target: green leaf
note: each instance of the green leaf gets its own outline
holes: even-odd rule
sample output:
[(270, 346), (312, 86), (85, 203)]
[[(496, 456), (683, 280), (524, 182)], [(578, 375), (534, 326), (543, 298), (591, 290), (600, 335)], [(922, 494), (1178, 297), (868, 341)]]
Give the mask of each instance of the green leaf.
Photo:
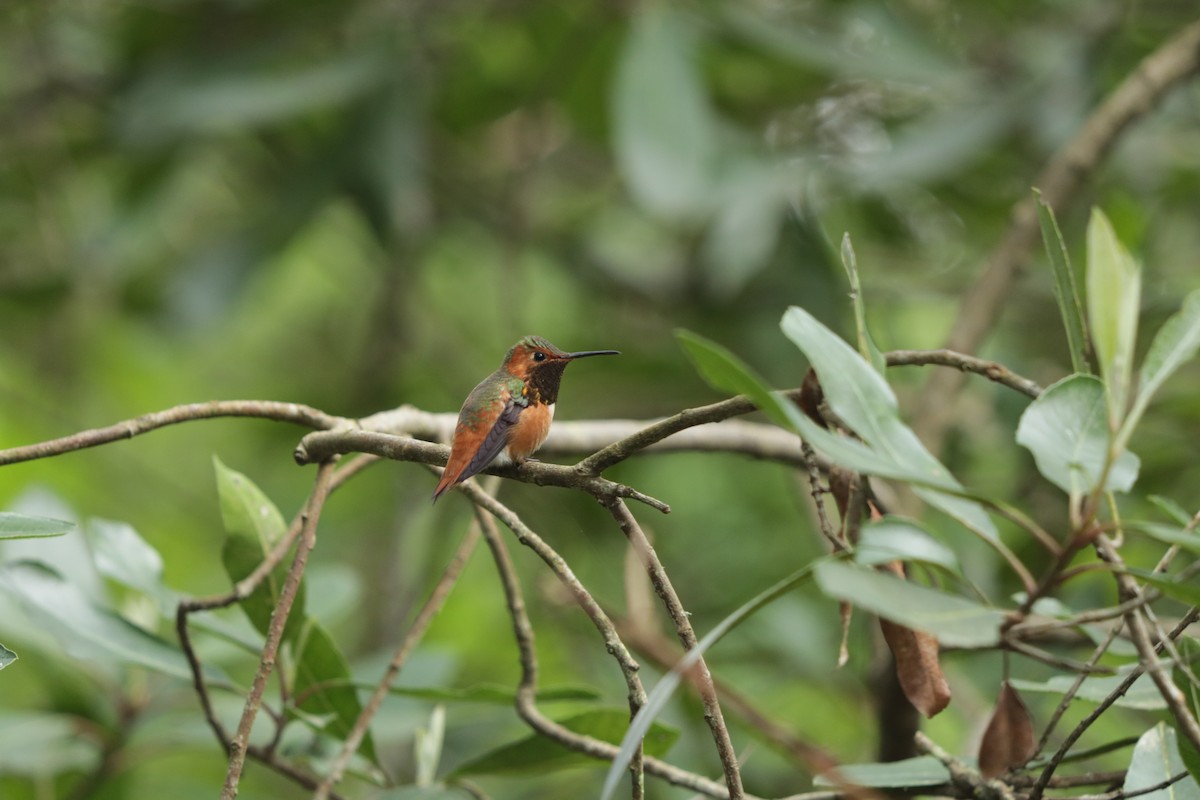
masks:
[(1183, 664), (1177, 663), (1173, 666), (1172, 677), (1173, 681), (1186, 699), (1187, 705), (1193, 716), (1200, 715), (1200, 686), (1194, 678), (1200, 671), (1200, 642), (1188, 636), (1182, 636), (1176, 642), (1176, 647)]
[(893, 516), (887, 516), (882, 519), (865, 524), (861, 529), (859, 542), (854, 552), (855, 563), (864, 566), (873, 566), (894, 561), (918, 562), (936, 565), (955, 573), (960, 572), (955, 553), (935, 539), (913, 521)]
[(1049, 257), (1055, 281), (1055, 294), (1066, 331), (1073, 372), (1086, 375), (1091, 372), (1087, 357), (1088, 340), (1083, 320), (1083, 304), (1073, 268), (1053, 210), (1043, 199), (1039, 191), (1034, 188), (1034, 197), (1046, 251)]
[[(1165, 704), (1160, 693), (1150, 677), (1144, 674), (1137, 678), (1127, 691), (1115, 701), (1115, 705), (1125, 708), (1138, 710), (1155, 711), (1165, 709)], [(1127, 677), (1123, 675), (1086, 677), (1074, 697), (1075, 700), (1100, 703), (1110, 696)], [(1024, 692), (1034, 692), (1064, 695), (1074, 682), (1074, 676), (1063, 675), (1051, 678), (1044, 682), (1037, 682), (1015, 679), (1011, 680), (1012, 685)]]
[(413, 785), (409, 786), (397, 787), (379, 794), (371, 795), (376, 800), (471, 800), (475, 795), (463, 789), (440, 785), (420, 786)]
[(1183, 364), (1194, 357), (1200, 348), (1200, 290), (1195, 290), (1186, 297), (1180, 311), (1167, 320), (1155, 336), (1141, 368), (1138, 394), (1118, 436), (1118, 443), (1123, 444), (1129, 438), (1153, 396), (1168, 378)]
[(39, 538), (60, 536), (75, 528), (75, 523), (51, 518), (21, 514), (10, 512), (0, 512), (0, 539)]
[[(1027, 407), (1020, 420), (1015, 440), (1032, 452), (1039, 472), (1062, 490), (1073, 496), (1093, 492), (1104, 475), (1110, 452), (1110, 435), (1105, 419), (1105, 398), (1103, 386), (1094, 376), (1072, 375), (1052, 385)], [(1105, 491), (1128, 491), (1136, 480), (1140, 462), (1134, 453), (1123, 452), (1108, 470), (1103, 487)]]
[[(388, 691), (392, 694), (441, 702), (468, 702), (485, 703), (511, 706), (515, 702), (516, 694), (515, 689), (498, 685), (479, 685), (460, 689), (437, 687), (416, 687), (394, 686)], [(601, 695), (590, 687), (582, 686), (539, 687), (536, 697), (539, 702), (572, 701), (593, 701), (599, 699)], [(363, 688), (372, 689), (375, 684), (355, 684)]]
[(886, 359), (873, 340), (867, 327), (865, 305), (857, 268), (857, 261), (849, 233), (845, 232), (840, 250), (841, 260), (846, 273), (851, 292), (851, 298), (854, 312), (858, 352), (882, 375), (886, 373)]
[(712, 207), (713, 177), (719, 150), (717, 139), (717, 121), (709, 103), (698, 67), (696, 33), (688, 18), (665, 5), (651, 4), (639, 8), (618, 62), (613, 105), (615, 147), (617, 163), (633, 197), (649, 211), (675, 221), (705, 217)]
[(191, 673), (185, 658), (179, 648), (131, 623), (111, 610), (95, 605), (76, 587), (46, 565), (37, 562), (19, 561), (0, 566), (0, 589), (18, 601), (34, 624), (57, 639), (69, 655), (81, 660), (113, 662), (139, 665), (183, 679), (191, 680)]
[(793, 403), (782, 398), (768, 387), (765, 381), (726, 348), (694, 333), (680, 329), (676, 331), (676, 337), (684, 347), (703, 379), (714, 388), (737, 395), (745, 395), (776, 424), (787, 429), (795, 429), (797, 418), (802, 416)]
[(1154, 573), (1147, 570), (1130, 568), (1126, 571), (1143, 582), (1156, 588), (1167, 596), (1193, 606), (1200, 606), (1200, 586), (1190, 581), (1180, 582), (1160, 573)]
[(1106, 390), (1109, 429), (1116, 432), (1125, 416), (1130, 392), (1133, 357), (1136, 340), (1141, 284), (1139, 266), (1118, 240), (1108, 219), (1099, 209), (1093, 209), (1087, 232), (1087, 284), (1089, 325)]
[(951, 778), (947, 767), (932, 756), (921, 756), (893, 762), (880, 763), (845, 764), (837, 766), (832, 774), (820, 774), (814, 780), (814, 786), (839, 786), (849, 785), (871, 788), (917, 788), (937, 786), (947, 783)]
[(896, 397), (882, 375), (844, 341), (801, 308), (791, 307), (784, 315), (781, 326), (785, 334), (803, 351), (819, 377), (824, 394), (832, 409), (866, 444), (866, 452), (848, 462), (839, 457), (848, 450), (844, 445), (831, 446), (835, 436), (801, 415), (796, 415), (799, 431), (812, 445), (843, 466), (869, 474), (901, 479), (913, 483), (918, 495), (989, 541), (998, 541), (998, 534), (994, 524), (980, 505), (961, 496), (965, 491), (949, 472), (924, 446), (913, 431), (901, 421)]
[(1147, 500), (1174, 520), (1181, 526), (1186, 526), (1191, 522), (1192, 515), (1185, 510), (1181, 505), (1172, 499), (1161, 495), (1148, 495)]
[[(298, 702), (298, 708), (310, 718), (329, 717), (324, 731), (341, 740), (345, 739), (363, 710), (346, 660), (328, 632), (310, 617), (302, 627), (302, 634), (296, 644), (296, 664), (293, 697)], [(374, 762), (376, 758), (373, 741), (368, 730), (359, 749), (360, 754)]]
[[(251, 574), (287, 531), (284, 519), (276, 507), (255, 484), (244, 475), (228, 468), (214, 455), (214, 461), (221, 512), (227, 535), (222, 551), (222, 561), (232, 582), (237, 583)], [(239, 605), (260, 633), (267, 635), (272, 614), (279, 600), (289, 567), (289, 560), (285, 558), (259, 586)], [(284, 633), (284, 641), (291, 641), (298, 635), (305, 618), (305, 584), (301, 582)]]
[[(1164, 723), (1160, 722), (1140, 737), (1135, 747), (1124, 781), (1123, 792), (1127, 795), (1162, 782), (1187, 769), (1179, 755), (1176, 732)], [(1144, 800), (1200, 800), (1200, 787), (1190, 775), (1165, 788), (1138, 795)]]
[(620, 749), (609, 768), (600, 800), (609, 800), (629, 765), (639, 742), (648, 734), (655, 719), (661, 712), (682, 679), (682, 675), (703, 657), (706, 652), (728, 632), (758, 611), (808, 579), (813, 573), (813, 564), (799, 570), (760, 593), (722, 620), (676, 663), (674, 667), (659, 680), (630, 724), (621, 741)]
[(925, 631), (935, 636), (943, 645), (969, 648), (993, 646), (999, 641), (999, 630), (1005, 616), (1002, 611), (918, 585), (890, 574), (855, 566), (841, 561), (831, 560), (818, 563), (815, 573), (818, 584), (827, 596), (852, 603), (879, 616), (906, 627)]
[(26, 776), (43, 780), (70, 770), (92, 770), (100, 759), (99, 747), (80, 734), (81, 719), (72, 715), (7, 709), (0, 725), (0, 774)]
[(1171, 545), (1178, 545), (1196, 555), (1200, 555), (1200, 534), (1187, 528), (1187, 523), (1182, 527), (1166, 524), (1145, 521), (1130, 520), (1121, 522), (1124, 528), (1144, 533), (1156, 540)]
[(99, 519), (88, 520), (85, 530), (94, 556), (97, 569), (101, 574), (125, 586), (142, 591), (152, 596), (158, 596), (164, 593), (163, 579), (163, 562), (160, 554), (143, 539), (131, 525), (121, 522)]
[(9, 649), (2, 644), (0, 644), (0, 669), (7, 667), (18, 659), (17, 653)]
[[(527, 774), (531, 772), (542, 773), (571, 767), (600, 765), (595, 759), (582, 755), (538, 734), (534, 734), (507, 745), (502, 746), (472, 760), (455, 771), (454, 776), (489, 774)], [(629, 726), (629, 713), (619, 709), (596, 709), (556, 721), (574, 732), (614, 744), (619, 743)], [(644, 739), (644, 753), (660, 758), (665, 755), (678, 737), (678, 729), (654, 722)]]

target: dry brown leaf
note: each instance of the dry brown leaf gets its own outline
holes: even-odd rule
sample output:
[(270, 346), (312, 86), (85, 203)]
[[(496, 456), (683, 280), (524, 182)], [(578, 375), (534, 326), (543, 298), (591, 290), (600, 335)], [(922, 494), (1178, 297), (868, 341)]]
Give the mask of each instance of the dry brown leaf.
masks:
[(936, 637), (922, 631), (917, 631), (881, 618), (879, 622), (885, 639), (894, 657), (898, 681), (910, 703), (924, 716), (932, 717), (947, 707), (951, 698), (951, 691), (941, 670), (938, 656), (939, 648)]
[(1003, 774), (1010, 769), (1022, 766), (1035, 754), (1036, 747), (1034, 726), (1029, 712), (1018, 692), (1006, 680), (1002, 684), (996, 707), (985, 731), (980, 747), (978, 761), (980, 772), (986, 778), (992, 778)]

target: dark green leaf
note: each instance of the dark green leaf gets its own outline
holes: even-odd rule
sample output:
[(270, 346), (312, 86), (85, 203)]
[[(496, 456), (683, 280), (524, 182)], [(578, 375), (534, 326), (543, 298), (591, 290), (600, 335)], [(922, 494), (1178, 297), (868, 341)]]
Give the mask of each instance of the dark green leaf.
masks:
[(833, 775), (819, 775), (813, 780), (816, 786), (843, 786), (847, 784), (871, 788), (917, 788), (943, 785), (951, 779), (946, 766), (932, 756), (922, 756), (889, 763), (868, 763), (839, 765)]
[[(1105, 410), (1106, 406), (1103, 384), (1094, 376), (1072, 375), (1050, 386), (1022, 413), (1015, 440), (1032, 452), (1039, 472), (1046, 478), (1068, 494), (1086, 494), (1094, 490), (1104, 474), (1110, 454), (1110, 439)], [(1123, 451), (1108, 470), (1103, 489), (1109, 491), (1128, 491), (1136, 480), (1140, 463), (1136, 455)]]
[[(232, 582), (237, 583), (251, 574), (286, 532), (286, 525), (276, 506), (245, 475), (230, 469), (214, 456), (214, 462), (222, 517), (227, 535), (222, 551), (222, 561)], [(240, 605), (250, 620), (264, 637), (268, 633), (271, 617), (277, 605), (289, 567), (289, 560), (285, 558), (259, 586)], [(305, 587), (303, 581), (298, 589), (284, 633), (284, 641), (291, 641), (299, 632), (305, 619)]]
[[(296, 644), (296, 670), (293, 694), (299, 709), (311, 718), (330, 717), (324, 731), (339, 739), (345, 739), (363, 709), (352, 681), (348, 664), (334, 641), (319, 623), (310, 618), (304, 626), (302, 635)], [(373, 762), (376, 758), (372, 739), (368, 731), (358, 752)]]
[[(1186, 770), (1179, 754), (1176, 732), (1164, 723), (1160, 722), (1140, 737), (1136, 745), (1125, 777), (1123, 791), (1128, 795), (1150, 786), (1159, 784)], [(1190, 775), (1168, 787), (1139, 795), (1144, 800), (1200, 800), (1200, 787)]]
[(848, 602), (898, 624), (933, 634), (943, 645), (963, 647), (985, 647), (997, 644), (1004, 615), (1001, 611), (915, 584), (892, 575), (834, 560), (818, 563), (815, 573), (818, 583), (825, 595)]
[(1055, 294), (1066, 331), (1073, 372), (1086, 375), (1091, 372), (1087, 357), (1088, 338), (1084, 324), (1083, 302), (1067, 250), (1053, 211), (1042, 198), (1040, 193), (1035, 188), (1034, 195), (1045, 248), (1049, 257), (1055, 280)]
[(74, 586), (44, 564), (26, 561), (0, 565), (0, 589), (18, 601), (34, 624), (57, 639), (69, 654), (84, 661), (105, 661), (139, 665), (190, 681), (191, 673), (185, 658), (179, 648), (133, 624), (109, 609), (96, 606)]
[(777, 424), (786, 429), (794, 429), (798, 418), (802, 416), (794, 404), (775, 393), (768, 387), (765, 381), (726, 348), (689, 331), (677, 330), (676, 336), (696, 366), (702, 378), (714, 388), (737, 395), (745, 395)]
[(0, 512), (0, 539), (37, 538), (60, 536), (70, 531), (75, 527), (74, 523), (57, 519), (7, 512)]
[[(498, 748), (467, 763), (454, 772), (456, 776), (487, 774), (525, 774), (531, 772), (542, 772), (580, 766), (598, 766), (602, 763), (570, 750), (547, 738), (536, 734)], [(615, 744), (619, 743), (629, 727), (629, 715), (627, 711), (616, 709), (597, 709), (559, 720), (559, 724), (577, 733)], [(678, 730), (655, 721), (644, 739), (644, 753), (658, 757), (664, 756), (678, 737)]]

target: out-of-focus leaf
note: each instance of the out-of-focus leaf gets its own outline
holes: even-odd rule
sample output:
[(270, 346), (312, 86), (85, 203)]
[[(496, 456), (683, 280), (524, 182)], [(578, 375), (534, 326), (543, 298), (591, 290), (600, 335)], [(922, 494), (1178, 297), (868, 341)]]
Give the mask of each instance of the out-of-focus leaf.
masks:
[[(598, 762), (571, 750), (541, 735), (534, 734), (518, 741), (502, 746), (464, 764), (455, 771), (454, 776), (489, 774), (525, 774), (531, 772), (544, 772), (583, 765), (597, 766)], [(581, 713), (557, 721), (563, 726), (577, 733), (615, 744), (620, 742), (629, 725), (629, 712), (618, 709), (598, 709)], [(677, 729), (655, 722), (644, 738), (644, 753), (662, 758), (680, 735)]]
[(51, 537), (64, 535), (75, 527), (74, 523), (45, 517), (27, 515), (9, 512), (0, 512), (0, 539), (35, 538)]
[[(1072, 375), (1050, 386), (1022, 413), (1015, 440), (1030, 451), (1041, 474), (1070, 495), (1086, 494), (1097, 488), (1109, 457), (1110, 435), (1106, 424), (1104, 387), (1097, 378), (1086, 375)], [(1136, 480), (1140, 463), (1136, 455), (1127, 451), (1121, 453), (1109, 470), (1103, 488), (1108, 491), (1128, 491)]]
[(951, 690), (940, 667), (938, 640), (933, 634), (897, 624), (881, 617), (879, 621), (886, 642), (893, 655), (898, 681), (907, 699), (921, 714), (928, 718), (934, 716), (947, 707), (951, 699)]
[(125, 586), (137, 589), (153, 596), (158, 596), (165, 590), (162, 583), (163, 563), (160, 554), (144, 540), (131, 525), (121, 522), (98, 519), (88, 520), (86, 531), (95, 559), (97, 569), (103, 575)]
[(423, 786), (409, 786), (397, 787), (379, 794), (372, 795), (377, 800), (468, 800), (476, 796), (466, 790), (450, 786), (437, 785)]
[(1087, 232), (1087, 290), (1089, 326), (1106, 392), (1109, 429), (1115, 432), (1125, 416), (1131, 386), (1131, 377), (1140, 301), (1141, 278), (1139, 266), (1117, 238), (1109, 221), (1101, 210), (1093, 209)]
[(1189, 524), (1193, 515), (1189, 513), (1178, 503), (1170, 498), (1159, 495), (1148, 495), (1147, 500), (1153, 504), (1181, 526), (1185, 526)]
[(619, 59), (613, 104), (615, 123), (614, 139), (618, 166), (634, 197), (651, 212), (672, 219), (693, 219), (706, 215), (712, 207), (713, 175), (718, 154), (717, 122), (705, 93), (696, 56), (695, 31), (689, 19), (669, 6), (653, 4), (640, 7)]
[(1087, 357), (1088, 340), (1084, 322), (1083, 304), (1073, 268), (1053, 210), (1043, 199), (1039, 191), (1035, 188), (1034, 196), (1045, 248), (1051, 264), (1055, 282), (1055, 293), (1067, 337), (1073, 372), (1083, 374), (1091, 373)]
[(960, 570), (955, 553), (927, 533), (914, 521), (892, 516), (887, 516), (879, 520), (869, 522), (861, 528), (859, 541), (854, 553), (855, 562), (864, 566), (875, 566), (893, 561), (918, 562), (936, 565), (956, 573)]
[(80, 735), (79, 719), (63, 714), (16, 711), (10, 709), (5, 712), (0, 729), (0, 773), (43, 778), (71, 770), (91, 769), (100, 759), (99, 745)]
[(190, 680), (191, 672), (181, 651), (175, 646), (134, 625), (110, 610), (96, 606), (77, 589), (43, 563), (25, 561), (0, 565), (0, 588), (19, 602), (34, 624), (55, 637), (70, 655), (84, 661), (100, 660), (139, 665), (180, 678)]
[[(1153, 681), (1146, 675), (1141, 675), (1122, 696), (1115, 701), (1115, 705), (1130, 709), (1147, 710), (1160, 710), (1166, 707)], [(1125, 675), (1087, 677), (1075, 695), (1075, 699), (1095, 703), (1099, 703), (1111, 695), (1120, 683), (1125, 680)], [(1011, 684), (1022, 691), (1064, 695), (1070, 688), (1074, 681), (1074, 676), (1057, 676), (1040, 683), (1026, 680), (1012, 679)]]
[(184, 61), (162, 66), (147, 73), (150, 77), (134, 87), (116, 112), (120, 134), (139, 144), (156, 144), (189, 135), (223, 133), (271, 124), (303, 114), (343, 104), (380, 84), (390, 64), (377, 52), (352, 47), (340, 58), (326, 61), (311, 61), (287, 70), (248, 70), (246, 64), (225, 64), (222, 60)]
[(883, 377), (850, 346), (803, 309), (792, 306), (784, 315), (781, 326), (785, 334), (802, 350), (819, 377), (826, 399), (833, 410), (868, 446), (871, 457), (865, 460), (856, 458), (854, 464), (842, 461), (840, 455), (847, 448), (828, 449), (833, 436), (805, 417), (797, 424), (802, 435), (829, 457), (843, 466), (883, 477), (907, 474), (919, 496), (991, 542), (998, 541), (997, 529), (979, 503), (956, 495), (964, 489), (924, 446), (913, 431), (901, 421), (896, 397)]
[(1036, 739), (1031, 716), (1025, 704), (1016, 690), (1005, 680), (1002, 684), (995, 708), (986, 728), (980, 745), (978, 761), (980, 772), (985, 778), (994, 778), (1012, 769), (1023, 766), (1036, 753)]
[(1142, 365), (1137, 396), (1118, 437), (1118, 442), (1127, 441), (1153, 396), (1167, 379), (1183, 364), (1194, 357), (1200, 348), (1200, 290), (1195, 290), (1186, 297), (1180, 311), (1167, 320), (1156, 335)]
[(1160, 542), (1173, 545), (1178, 545), (1192, 553), (1200, 555), (1200, 534), (1193, 530), (1188, 530), (1185, 522), (1183, 526), (1177, 526), (1153, 522), (1132, 520), (1122, 523), (1125, 528), (1141, 532)]
[[(1184, 635), (1175, 642), (1181, 661), (1174, 664), (1172, 673), (1173, 682), (1186, 699), (1187, 707), (1194, 717), (1200, 715), (1200, 683), (1196, 680), (1200, 675), (1200, 641)], [(1200, 761), (1195, 750), (1186, 739), (1180, 739), (1180, 753), (1191, 775), (1195, 780)]]
[(702, 251), (709, 284), (718, 296), (726, 297), (737, 291), (766, 265), (775, 248), (784, 215), (789, 211), (795, 180), (779, 165), (744, 156), (735, 164), (726, 166), (721, 172), (719, 185), (715, 189), (715, 218), (709, 227)]
[(441, 757), (445, 728), (445, 707), (438, 703), (431, 712), (429, 727), (416, 730), (414, 746), (414, 760), (416, 764), (415, 782), (420, 786), (428, 786), (433, 784)]
[(932, 756), (921, 756), (894, 762), (878, 763), (846, 764), (837, 766), (834, 778), (819, 774), (814, 780), (815, 786), (841, 786), (847, 784), (870, 788), (918, 788), (942, 785), (950, 781), (950, 774), (945, 765)]
[[(321, 625), (310, 618), (302, 628), (302, 634), (296, 643), (296, 666), (293, 694), (299, 709), (311, 718), (329, 716), (325, 729), (327, 733), (339, 739), (345, 739), (363, 709), (352, 681), (349, 666), (337, 645)], [(372, 761), (376, 759), (372, 737), (368, 730), (359, 749), (360, 754)]]
[(1200, 605), (1200, 586), (1190, 581), (1181, 581), (1175, 580), (1161, 573), (1154, 573), (1147, 570), (1130, 568), (1128, 572), (1143, 582), (1158, 589), (1167, 596), (1190, 605)]
[[(1142, 789), (1159, 784), (1187, 770), (1179, 754), (1176, 732), (1164, 723), (1160, 722), (1140, 737), (1135, 747), (1125, 778), (1123, 789), (1126, 795), (1137, 792)], [(1167, 787), (1139, 795), (1143, 800), (1200, 800), (1200, 785), (1189, 775)]]
[(895, 623), (931, 633), (944, 645), (970, 648), (994, 645), (999, 639), (999, 629), (1004, 617), (1003, 612), (951, 595), (920, 586), (893, 576), (838, 561), (830, 560), (818, 563), (815, 572), (818, 583), (825, 594), (836, 599), (847, 601)]
[(2, 644), (0, 644), (0, 669), (7, 667), (18, 659), (17, 653), (9, 649)]
[[(249, 576), (285, 533), (286, 525), (278, 509), (248, 477), (227, 467), (214, 455), (214, 462), (222, 516), (227, 535), (222, 551), (222, 561), (232, 582), (236, 583)], [(289, 566), (286, 557), (240, 605), (260, 633), (267, 635), (272, 614), (278, 602)], [(305, 587), (303, 581), (299, 587), (284, 632), (284, 641), (293, 640), (303, 625), (305, 614)]]

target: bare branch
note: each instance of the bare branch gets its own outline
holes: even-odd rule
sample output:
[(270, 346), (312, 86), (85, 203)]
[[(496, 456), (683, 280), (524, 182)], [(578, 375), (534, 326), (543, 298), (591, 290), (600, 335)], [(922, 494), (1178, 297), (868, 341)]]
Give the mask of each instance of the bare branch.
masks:
[(887, 366), (937, 365), (951, 367), (961, 371), (975, 373), (1035, 399), (1044, 391), (1036, 382), (1020, 376), (1001, 364), (947, 349), (935, 350), (904, 350), (889, 352), (886, 356)]

